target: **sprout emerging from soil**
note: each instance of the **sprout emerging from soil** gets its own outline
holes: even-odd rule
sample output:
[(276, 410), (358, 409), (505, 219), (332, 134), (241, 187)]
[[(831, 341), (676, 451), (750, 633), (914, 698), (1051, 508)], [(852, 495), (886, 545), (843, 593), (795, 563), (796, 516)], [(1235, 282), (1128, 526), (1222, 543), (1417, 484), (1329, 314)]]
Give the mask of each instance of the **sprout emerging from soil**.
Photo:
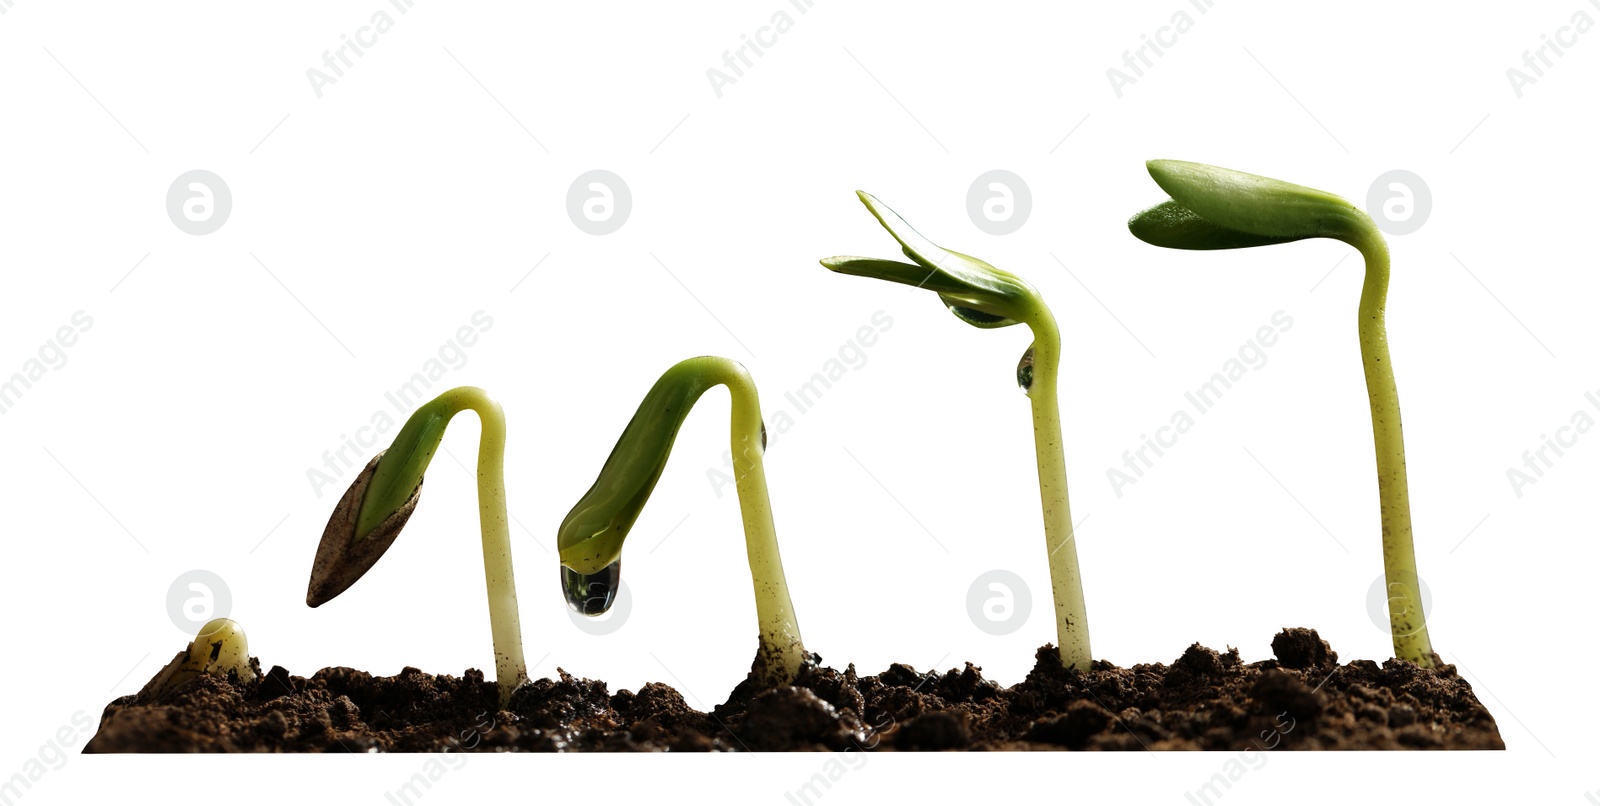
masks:
[(1317, 237), (1334, 238), (1355, 247), (1365, 259), (1366, 271), (1359, 305), (1358, 332), (1375, 440), (1383, 550), (1393, 644), (1396, 657), (1431, 668), (1432, 650), (1419, 595), (1399, 403), (1386, 336), (1385, 305), (1390, 269), (1389, 248), (1368, 214), (1336, 195), (1268, 178), (1191, 162), (1157, 160), (1146, 163), (1151, 176), (1173, 198), (1134, 216), (1128, 223), (1133, 235), (1149, 243), (1168, 248), (1202, 250), (1261, 246)]
[(755, 596), (760, 646), (751, 674), (764, 686), (789, 685), (808, 658), (802, 643), (783, 570), (762, 462), (766, 439), (756, 388), (745, 367), (730, 359), (708, 356), (686, 359), (667, 370), (646, 395), (609, 456), (596, 481), (562, 521), (558, 537), (562, 584), (569, 605), (580, 614), (597, 615), (611, 607), (619, 582), (622, 545), (664, 470), (681, 424), (702, 394), (716, 385), (727, 385), (732, 399), (730, 444)]
[(461, 387), (449, 390), (418, 409), (403, 426), (389, 448), (373, 458), (342, 497), (329, 520), (316, 555), (308, 589), (307, 604), (315, 608), (339, 595), (365, 574), (389, 548), (416, 507), (425, 471), (439, 446), (449, 421), (464, 409), (476, 412), (482, 425), (477, 470), (480, 523), (491, 626), (502, 707), (507, 704), (514, 689), (527, 680), (514, 578), (503, 472), (506, 426), (502, 408), (480, 388)]
[(1023, 279), (976, 258), (939, 247), (916, 232), (900, 216), (868, 193), (857, 191), (860, 199), (915, 263), (846, 256), (825, 258), (821, 264), (838, 273), (882, 279), (935, 291), (956, 317), (978, 328), (999, 328), (1025, 322), (1035, 338), (1017, 366), (1017, 381), (1031, 400), (1037, 463), (1060, 657), (1065, 667), (1088, 670), (1092, 659), (1083, 592), (1070, 512), (1057, 390), (1060, 349), (1059, 331), (1053, 316), (1035, 288)]
[(236, 622), (226, 618), (216, 618), (203, 625), (186, 649), (178, 653), (139, 693), (140, 698), (159, 698), (203, 674), (231, 677), (238, 683), (248, 683), (256, 678), (251, 665), (246, 635)]

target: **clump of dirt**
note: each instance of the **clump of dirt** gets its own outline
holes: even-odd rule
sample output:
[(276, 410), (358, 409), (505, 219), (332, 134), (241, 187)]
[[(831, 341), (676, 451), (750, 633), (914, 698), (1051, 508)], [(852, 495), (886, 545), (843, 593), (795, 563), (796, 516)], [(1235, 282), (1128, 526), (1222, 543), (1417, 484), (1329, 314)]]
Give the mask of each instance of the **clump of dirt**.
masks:
[(1266, 750), (1505, 749), (1494, 720), (1451, 664), (1427, 669), (1399, 660), (1338, 662), (1337, 654), (1313, 630), (1290, 627), (1273, 638), (1274, 659), (1244, 664), (1234, 648), (1222, 653), (1194, 644), (1171, 664), (1139, 664), (1127, 669), (1097, 661), (1089, 671), (1065, 670), (1051, 644), (1037, 650), (1035, 666), (1024, 681), (1008, 688), (986, 679), (974, 664), (935, 675), (897, 663), (879, 675), (860, 677), (852, 664), (841, 671), (815, 663), (806, 667), (791, 686), (763, 690), (750, 677), (708, 714), (694, 709), (671, 687), (657, 682), (611, 694), (604, 682), (573, 677), (565, 672), (520, 687), (505, 710), (498, 707), (498, 689), (478, 671), (434, 676), (409, 667), (391, 678), (335, 666), (301, 678), (276, 665), (250, 682), (205, 675), (166, 692), (125, 696), (110, 703), (86, 752), (757, 751), (1102, 750)]

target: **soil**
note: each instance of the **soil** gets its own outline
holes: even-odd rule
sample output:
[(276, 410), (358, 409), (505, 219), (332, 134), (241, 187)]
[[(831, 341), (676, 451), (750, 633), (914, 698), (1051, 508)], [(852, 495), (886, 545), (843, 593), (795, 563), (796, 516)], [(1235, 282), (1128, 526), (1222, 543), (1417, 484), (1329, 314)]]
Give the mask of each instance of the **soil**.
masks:
[(497, 688), (478, 671), (434, 676), (409, 667), (389, 678), (347, 668), (326, 668), (305, 679), (276, 666), (247, 683), (206, 674), (166, 692), (124, 696), (109, 704), (87, 752), (731, 751), (958, 750), (1296, 750), (1505, 749), (1494, 720), (1451, 664), (1427, 669), (1399, 660), (1338, 663), (1337, 656), (1313, 629), (1290, 628), (1273, 638), (1275, 659), (1243, 664), (1235, 648), (1222, 653), (1194, 644), (1171, 664), (1141, 664), (1125, 669), (1098, 660), (1087, 673), (1065, 670), (1052, 645), (1039, 648), (1034, 668), (1023, 682), (1007, 688), (986, 679), (974, 664), (934, 675), (898, 663), (874, 677), (813, 664), (791, 686), (761, 691), (749, 678), (709, 714), (694, 710), (674, 688), (657, 682), (612, 694), (605, 683), (565, 673), (520, 687), (507, 709), (498, 709)]

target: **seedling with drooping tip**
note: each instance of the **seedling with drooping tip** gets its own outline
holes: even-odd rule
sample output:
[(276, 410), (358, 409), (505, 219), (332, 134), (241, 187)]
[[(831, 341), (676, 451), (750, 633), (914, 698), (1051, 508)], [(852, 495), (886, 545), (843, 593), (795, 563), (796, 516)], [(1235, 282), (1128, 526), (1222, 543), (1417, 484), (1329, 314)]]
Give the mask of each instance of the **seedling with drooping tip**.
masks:
[(527, 679), (513, 569), (503, 469), (507, 425), (501, 407), (480, 388), (460, 387), (447, 391), (418, 409), (403, 425), (390, 447), (376, 455), (357, 477), (336, 506), (318, 548), (308, 588), (307, 604), (315, 608), (339, 595), (364, 575), (389, 548), (417, 506), (424, 473), (439, 447), (448, 423), (458, 413), (471, 409), (482, 422), (477, 469), (480, 524), (490, 616), (501, 705), (507, 705), (513, 691)]
[(648, 392), (610, 454), (596, 481), (562, 521), (558, 537), (562, 584), (569, 606), (584, 615), (598, 615), (612, 606), (620, 580), (621, 550), (629, 533), (664, 470), (681, 424), (702, 394), (716, 385), (727, 385), (732, 398), (730, 444), (754, 590), (759, 630), (759, 648), (751, 673), (758, 683), (768, 686), (788, 685), (810, 658), (803, 645), (782, 565), (762, 460), (766, 439), (755, 383), (742, 365), (729, 359), (707, 356), (688, 359), (669, 368)]
[(939, 247), (915, 231), (901, 217), (870, 194), (858, 191), (858, 197), (899, 244), (913, 264), (898, 261), (844, 256), (822, 259), (822, 265), (838, 273), (882, 279), (935, 291), (955, 316), (971, 325), (986, 329), (1027, 323), (1035, 338), (1016, 368), (1017, 381), (1031, 400), (1039, 481), (1060, 659), (1066, 667), (1087, 670), (1092, 660), (1085, 604), (1070, 512), (1057, 387), (1060, 353), (1059, 331), (1051, 312), (1031, 283), (976, 258)]
[(1358, 333), (1374, 433), (1385, 571), (1393, 646), (1397, 657), (1427, 668), (1435, 664), (1420, 597), (1413, 539), (1399, 401), (1389, 353), (1385, 318), (1390, 259), (1386, 241), (1368, 214), (1334, 194), (1273, 179), (1192, 162), (1154, 160), (1146, 163), (1151, 176), (1172, 198), (1138, 214), (1128, 221), (1131, 233), (1150, 244), (1170, 248), (1196, 250), (1243, 248), (1321, 237), (1337, 239), (1358, 249), (1367, 266), (1358, 309)]
[(247, 640), (241, 627), (231, 619), (215, 618), (203, 625), (186, 649), (179, 652), (138, 694), (139, 699), (157, 699), (205, 673), (230, 678), (239, 683), (248, 683), (256, 678), (251, 664)]

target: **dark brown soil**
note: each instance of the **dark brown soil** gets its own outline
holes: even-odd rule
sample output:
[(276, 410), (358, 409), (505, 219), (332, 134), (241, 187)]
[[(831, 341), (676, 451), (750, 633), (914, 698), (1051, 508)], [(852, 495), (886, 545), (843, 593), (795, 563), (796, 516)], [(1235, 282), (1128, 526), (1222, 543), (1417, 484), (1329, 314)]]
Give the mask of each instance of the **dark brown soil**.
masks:
[(561, 675), (519, 688), (508, 710), (497, 708), (497, 688), (474, 669), (460, 677), (426, 674), (410, 667), (390, 678), (335, 666), (303, 679), (277, 666), (245, 685), (206, 674), (160, 696), (132, 695), (111, 702), (86, 752), (661, 751), (922, 750), (1160, 750), (1505, 749), (1494, 720), (1450, 664), (1426, 670), (1404, 661), (1337, 663), (1337, 655), (1311, 629), (1285, 629), (1272, 642), (1276, 659), (1244, 664), (1234, 648), (1223, 654), (1194, 644), (1171, 664), (1142, 664), (1126, 670), (1100, 661), (1084, 674), (1063, 669), (1052, 646), (1042, 647), (1026, 680), (1007, 689), (987, 679), (972, 664), (939, 675), (896, 664), (875, 677), (818, 666), (806, 669), (793, 687), (760, 691), (748, 680), (709, 714), (693, 710), (673, 687), (656, 683), (611, 694), (604, 682)]

